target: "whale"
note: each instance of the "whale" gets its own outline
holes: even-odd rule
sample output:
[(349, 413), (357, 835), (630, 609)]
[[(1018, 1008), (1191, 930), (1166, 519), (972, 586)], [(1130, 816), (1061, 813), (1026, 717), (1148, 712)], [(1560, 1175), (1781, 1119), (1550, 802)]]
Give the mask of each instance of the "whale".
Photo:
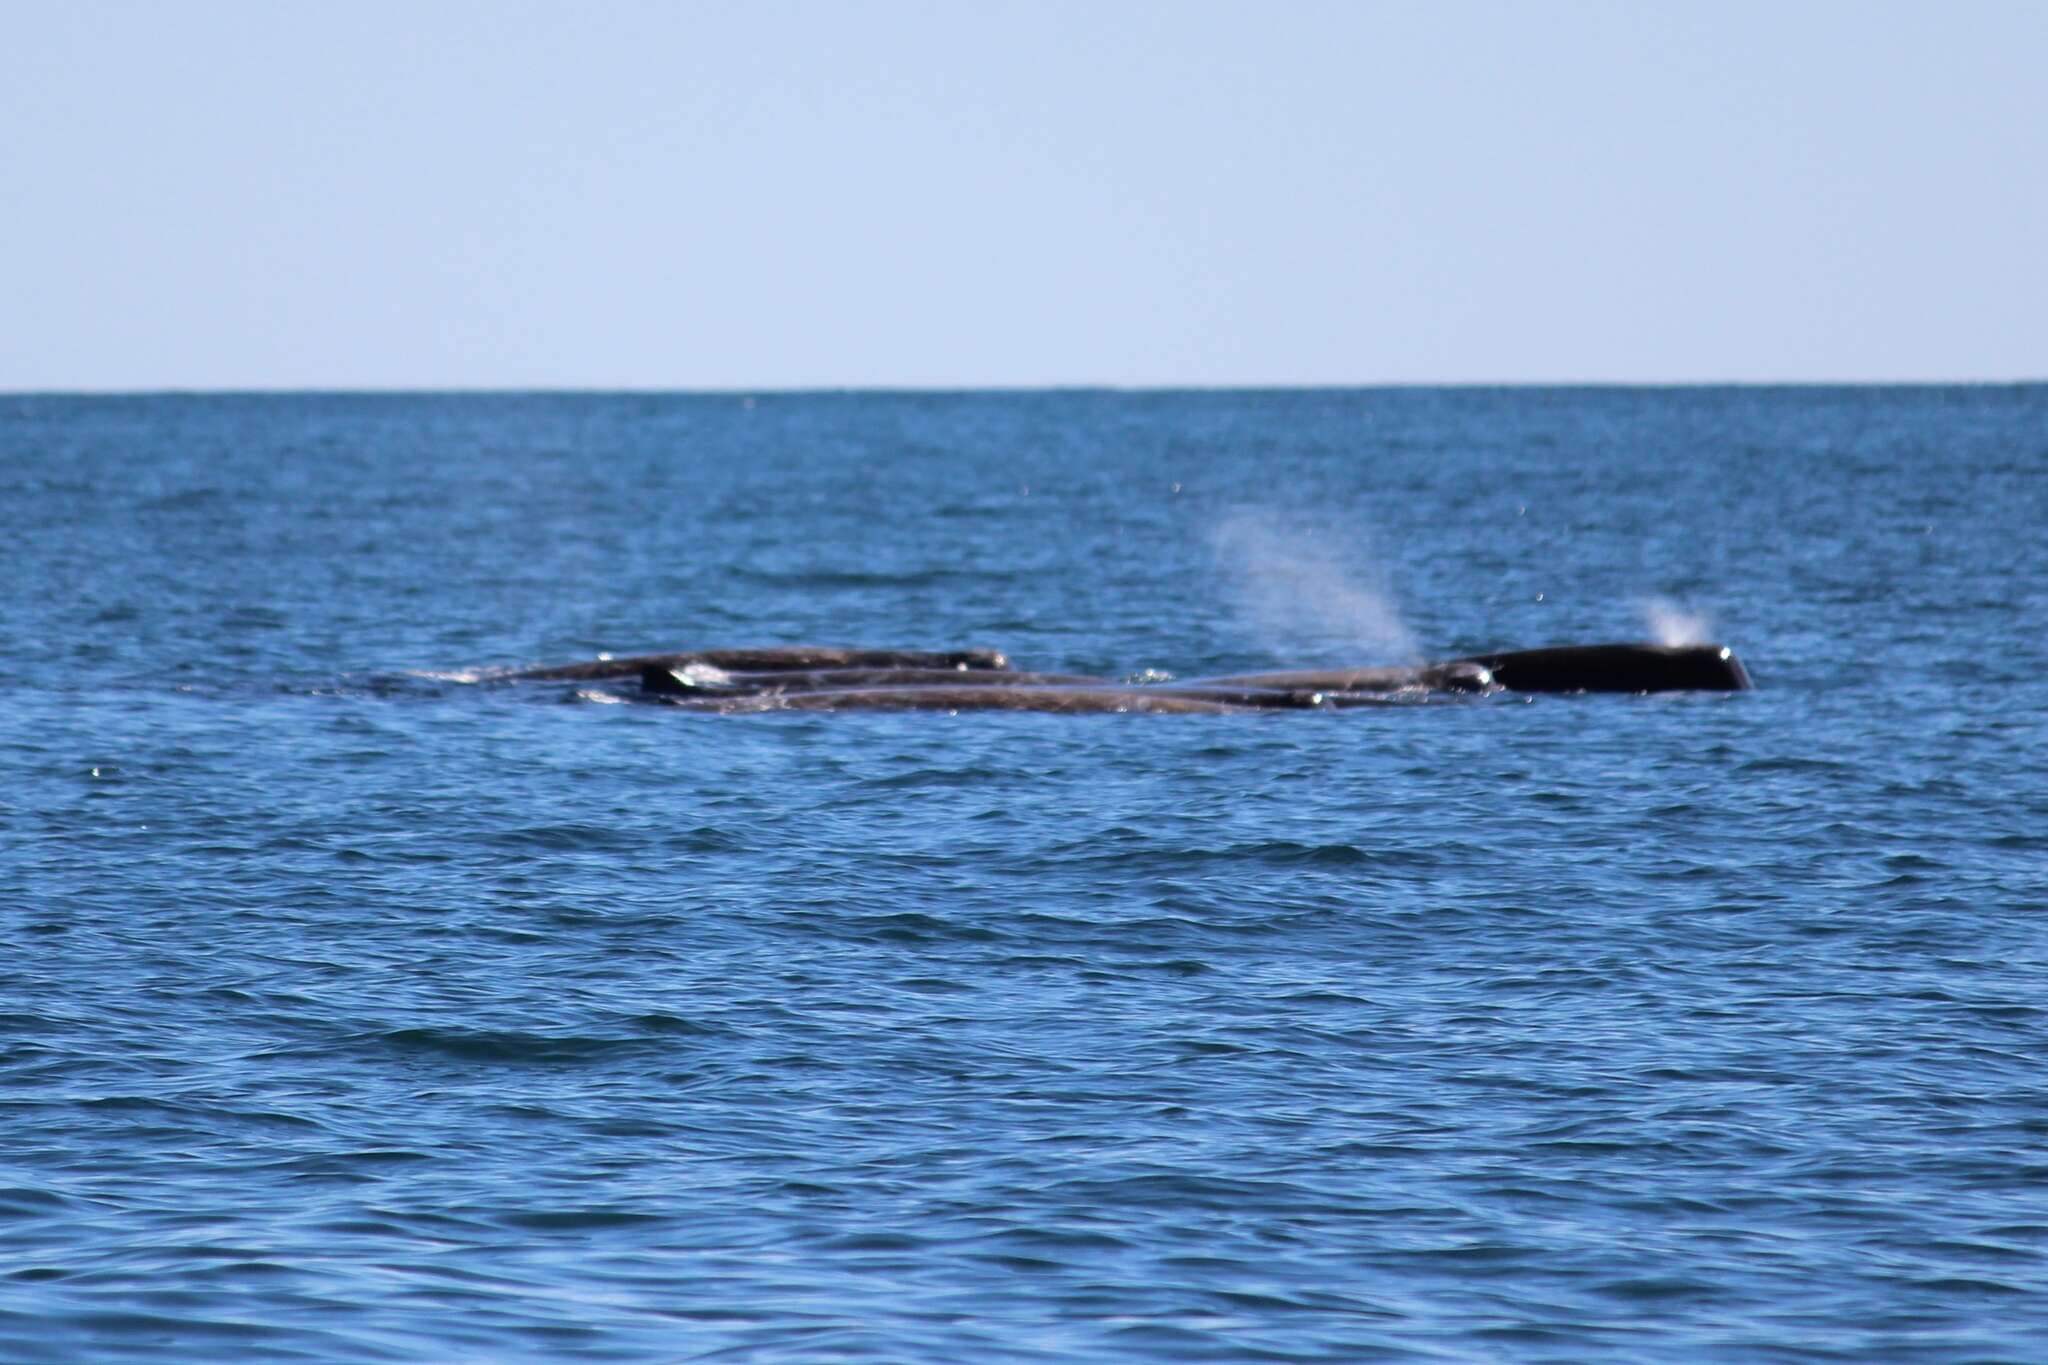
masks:
[(1423, 691), (1470, 693), (1502, 691), (1525, 693), (1656, 693), (1676, 691), (1749, 691), (1755, 687), (1746, 669), (1728, 646), (1717, 644), (1667, 645), (1647, 643), (1608, 643), (1503, 651), (1419, 666), (1286, 671), (1233, 675), (1199, 680), (1204, 684), (1316, 689), (1334, 693)]
[(943, 669), (922, 667), (795, 669), (784, 671), (733, 671), (693, 664), (678, 668), (651, 664), (639, 672), (642, 692), (672, 695), (695, 695), (809, 691), (914, 686), (1117, 686), (1112, 680), (1095, 676), (988, 669)]
[(747, 714), (771, 712), (908, 711), (1002, 711), (1071, 714), (1257, 714), (1266, 708), (1216, 697), (1141, 686), (1083, 687), (1061, 686), (957, 686), (907, 685), (803, 691), (771, 691), (731, 696), (684, 697), (666, 693), (650, 699), (684, 710), (718, 714)]
[(1677, 691), (1742, 692), (1755, 688), (1749, 673), (1730, 648), (1720, 644), (1667, 645), (1639, 643), (1558, 646), (1478, 655), (1454, 662), (1479, 665), (1489, 671), (1500, 688), (1520, 693), (1659, 693)]
[(903, 710), (1181, 713), (1185, 714), (1344, 709), (1476, 697), (1497, 693), (1657, 693), (1679, 691), (1741, 692), (1754, 689), (1753, 680), (1730, 648), (1719, 644), (1606, 643), (1501, 651), (1424, 664), (1243, 673), (1178, 681), (1120, 682), (1096, 676), (1015, 670), (1002, 651), (978, 648), (943, 651), (806, 646), (698, 650), (609, 658), (495, 674), (498, 679), (587, 683), (634, 679), (639, 686), (631, 693), (602, 689), (577, 694), (593, 700), (636, 700), (712, 712)]
[[(831, 700), (794, 703), (794, 709), (831, 710), (878, 709), (992, 709), (1070, 711), (1094, 709), (1098, 693), (1104, 710), (1130, 709), (1133, 699), (1143, 699), (1145, 710), (1160, 698), (1200, 701), (1253, 710), (1328, 708), (1338, 709), (1391, 702), (1382, 691), (1346, 691), (1281, 681), (1298, 675), (1274, 674), (1259, 682), (1220, 680), (1181, 682), (1123, 683), (1102, 677), (1034, 672), (952, 672), (924, 669), (852, 669), (781, 673), (731, 673), (695, 666), (679, 670), (649, 667), (641, 673), (641, 699), (691, 699), (715, 705), (802, 694), (825, 694)], [(952, 694), (962, 689), (1003, 691), (1004, 697), (956, 703)], [(777, 709), (769, 701), (727, 709)]]
[(1499, 689), (1489, 668), (1475, 661), (1462, 660), (1436, 664), (1411, 666), (1378, 666), (1341, 669), (1296, 670), (1230, 675), (1195, 680), (1192, 685), (1303, 689), (1335, 693), (1395, 693), (1418, 690), (1476, 694)]
[(699, 665), (726, 671), (770, 672), (854, 668), (915, 668), (951, 671), (1008, 671), (1011, 663), (1000, 650), (980, 648), (936, 651), (798, 645), (749, 648), (724, 648), (602, 658), (572, 663), (514, 670), (498, 676), (511, 681), (597, 681), (640, 676), (648, 668), (678, 669)]
[[(1193, 683), (1121, 683), (1086, 676), (1027, 673), (951, 676), (928, 670), (844, 670), (822, 676), (852, 678), (845, 683), (783, 685), (782, 674), (733, 675), (759, 680), (755, 686), (703, 686), (678, 673), (649, 668), (636, 700), (727, 714), (788, 710), (819, 711), (890, 710), (996, 710), (1056, 712), (1208, 713), (1341, 708), (1402, 704), (1384, 693), (1334, 692), (1307, 688)], [(814, 680), (822, 675), (789, 675)]]

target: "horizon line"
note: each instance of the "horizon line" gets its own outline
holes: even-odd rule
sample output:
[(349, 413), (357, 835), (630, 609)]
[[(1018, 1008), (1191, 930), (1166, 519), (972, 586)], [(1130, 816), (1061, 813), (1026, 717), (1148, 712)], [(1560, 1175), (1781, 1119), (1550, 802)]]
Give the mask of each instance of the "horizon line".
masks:
[(2048, 385), (2048, 376), (2017, 378), (1701, 379), (1618, 380), (1614, 379), (1416, 380), (1339, 382), (1157, 383), (1074, 382), (1027, 383), (857, 384), (675, 385), (605, 384), (374, 384), (357, 386), (321, 384), (0, 387), (0, 397), (11, 399), (46, 397), (416, 396), (511, 396), (515, 395), (731, 397), (857, 395), (951, 395), (1085, 393), (1211, 393), (1466, 390), (1634, 390), (1968, 388), (2021, 388)]

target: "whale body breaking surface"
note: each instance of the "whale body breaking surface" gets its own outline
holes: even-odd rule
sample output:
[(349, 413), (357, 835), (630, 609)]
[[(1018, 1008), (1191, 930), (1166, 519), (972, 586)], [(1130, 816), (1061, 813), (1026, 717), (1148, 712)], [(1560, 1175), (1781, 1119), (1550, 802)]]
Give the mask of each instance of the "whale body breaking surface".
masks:
[(1024, 711), (1058, 713), (1229, 714), (1284, 710), (1339, 710), (1482, 698), (1497, 694), (1740, 692), (1754, 688), (1747, 670), (1729, 647), (1716, 644), (1607, 643), (1494, 652), (1420, 665), (1274, 671), (1180, 680), (1147, 671), (1144, 681), (1018, 670), (999, 649), (931, 650), (804, 646), (699, 649), (616, 657), (466, 676), (480, 682), (595, 684), (574, 693), (589, 700), (644, 703), (718, 715), (793, 711)]

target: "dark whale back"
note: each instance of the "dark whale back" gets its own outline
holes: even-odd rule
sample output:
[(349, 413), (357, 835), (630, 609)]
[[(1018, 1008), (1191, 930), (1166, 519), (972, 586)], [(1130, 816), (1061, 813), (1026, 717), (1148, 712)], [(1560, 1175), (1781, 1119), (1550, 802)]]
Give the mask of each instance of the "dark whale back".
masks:
[(1745, 668), (1728, 647), (1716, 644), (1670, 646), (1653, 644), (1604, 644), (1555, 647), (1472, 656), (1459, 662), (1477, 663), (1492, 671), (1496, 684), (1511, 691), (1542, 693), (1575, 692), (1648, 693), (1684, 690), (1745, 691), (1754, 687)]
[(732, 672), (715, 669), (701, 678), (690, 674), (688, 665), (678, 670), (658, 663), (642, 667), (640, 681), (643, 692), (673, 695), (741, 695), (762, 692), (806, 692), (887, 687), (943, 686), (1115, 686), (1110, 680), (1099, 677), (978, 668), (849, 668), (773, 671)]
[[(1095, 705), (1103, 689), (1121, 695), (1127, 687), (1096, 678), (1013, 672), (1006, 656), (995, 650), (916, 651), (809, 646), (776, 646), (750, 649), (718, 649), (601, 659), (495, 674), (501, 679), (599, 681), (638, 677), (645, 693), (681, 696), (861, 692), (946, 688), (1015, 694), (974, 702), (975, 709), (1122, 709), (1115, 704)], [(1643, 693), (1684, 690), (1743, 691), (1753, 687), (1748, 673), (1729, 648), (1715, 643), (1685, 646), (1615, 642), (1480, 654), (1430, 665), (1244, 674), (1141, 689), (1155, 698), (1266, 709), (1301, 704), (1296, 697), (1361, 700), (1377, 694), (1493, 691)], [(893, 710), (916, 704), (913, 696), (892, 696), (885, 704)], [(1033, 689), (1071, 688), (1065, 696), (1048, 696)], [(688, 675), (693, 666), (706, 671), (702, 679)], [(834, 707), (831, 702), (806, 702), (805, 707)]]
[(901, 649), (874, 649), (825, 646), (773, 646), (756, 648), (712, 649), (607, 658), (520, 670), (504, 675), (515, 680), (550, 681), (591, 681), (640, 676), (649, 667), (672, 669), (697, 664), (733, 671), (784, 671), (855, 668), (913, 668), (960, 671), (979, 670), (1008, 671), (1010, 661), (998, 650), (973, 648), (939, 652)]
[(1140, 687), (905, 685), (798, 691), (765, 691), (737, 695), (653, 696), (650, 701), (693, 711), (726, 714), (768, 713), (784, 711), (1017, 711), (1068, 714), (1117, 713), (1185, 714), (1255, 714), (1267, 705), (1243, 705), (1231, 698)]

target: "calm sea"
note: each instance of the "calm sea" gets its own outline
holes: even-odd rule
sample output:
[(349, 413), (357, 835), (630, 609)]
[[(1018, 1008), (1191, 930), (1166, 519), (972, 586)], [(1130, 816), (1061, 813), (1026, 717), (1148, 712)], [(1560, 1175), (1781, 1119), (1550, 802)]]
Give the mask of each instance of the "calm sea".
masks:
[[(0, 1357), (10, 1360), (2040, 1361), (2048, 1344), (2048, 392), (2048, 387), (902, 394), (0, 397)], [(1335, 664), (1693, 632), (1733, 645), (1760, 684), (1753, 695), (1504, 699), (1391, 710), (1214, 717), (877, 714), (718, 717), (576, 702), (567, 687), (462, 684), (461, 670), (663, 648), (791, 642), (1004, 648), (1021, 666), (1122, 675)]]

